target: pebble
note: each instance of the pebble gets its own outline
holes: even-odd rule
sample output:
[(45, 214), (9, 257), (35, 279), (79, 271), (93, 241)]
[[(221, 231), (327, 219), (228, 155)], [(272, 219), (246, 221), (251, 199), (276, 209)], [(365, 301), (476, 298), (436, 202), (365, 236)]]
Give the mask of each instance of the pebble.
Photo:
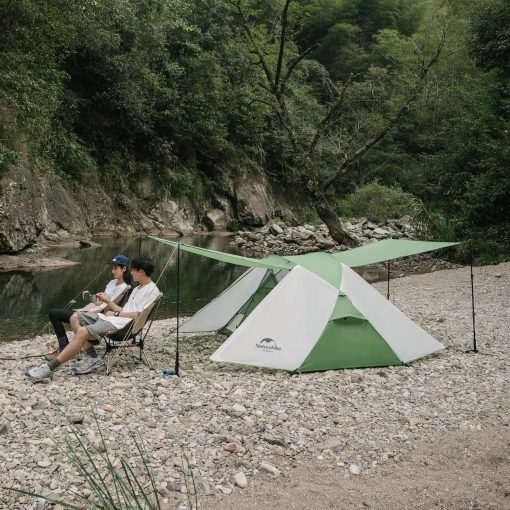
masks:
[(248, 481), (246, 476), (243, 472), (239, 472), (234, 475), (234, 481), (237, 486), (241, 488), (246, 488), (248, 485)]
[[(332, 250), (338, 251), (341, 247), (331, 237), (327, 228), (324, 224), (318, 225), (312, 225), (288, 226), (274, 222), (255, 231), (239, 231), (230, 244), (255, 253), (285, 255), (292, 255), (308, 253), (317, 251)], [(390, 220), (381, 225), (368, 222), (366, 218), (352, 218), (343, 223), (344, 229), (360, 244), (364, 244), (378, 240), (390, 238), (399, 239), (413, 239), (416, 233), (414, 228), (406, 218)]]
[(326, 448), (334, 452), (340, 452), (344, 449), (345, 445), (346, 444), (342, 441), (336, 438), (330, 438), (326, 443)]
[(8, 434), (9, 432), (9, 425), (7, 422), (1, 421), (0, 422), (0, 436), (4, 436)]
[(230, 412), (231, 415), (236, 417), (240, 417), (246, 414), (247, 412), (247, 410), (243, 405), (239, 404), (235, 404), (232, 408)]
[(82, 424), (84, 420), (84, 416), (81, 414), (74, 414), (69, 418), (71, 423), (76, 424)]
[(225, 450), (232, 453), (237, 453), (242, 454), (246, 452), (246, 448), (236, 443), (227, 443), (224, 447)]
[(264, 434), (262, 437), (263, 440), (268, 443), (274, 445), (279, 445), (284, 447), (286, 446), (286, 442), (282, 439), (277, 437), (275, 437), (269, 434)]
[[(406, 277), (391, 281), (391, 300), (398, 308), (445, 344), (446, 350), (413, 363), (411, 369), (404, 366), (330, 371), (292, 376), (283, 373), (240, 366), (210, 363), (209, 356), (225, 340), (223, 336), (188, 337), (181, 345), (182, 378), (164, 380), (160, 376), (174, 354), (175, 343), (168, 334), (175, 326), (175, 319), (154, 321), (146, 347), (155, 367), (154, 372), (135, 360), (131, 353), (121, 353), (117, 366), (108, 377), (102, 370), (76, 379), (66, 369), (57, 370), (49, 387), (24, 380), (23, 372), (37, 364), (37, 360), (18, 359), (5, 364), (0, 375), (0, 487), (14, 483), (21, 487), (50, 491), (67, 499), (72, 486), (85, 495), (88, 487), (76, 477), (75, 468), (51, 441), (68, 438), (74, 446), (73, 429), (81, 432), (91, 443), (90, 454), (98, 455), (94, 448), (107, 449), (117, 470), (124, 458), (138, 474), (144, 472), (131, 431), (142, 441), (158, 488), (175, 508), (186, 501), (186, 485), (192, 471), (199, 493), (220, 497), (242, 489), (237, 479), (241, 472), (252, 487), (262, 476), (276, 485), (291, 467), (321, 457), (322, 465), (340, 468), (344, 476), (355, 476), (353, 465), (365, 474), (410, 457), (417, 441), (438, 440), (449, 431), (479, 431), (498, 423), (507, 430), (508, 419), (503, 412), (507, 402), (510, 311), (507, 286), (510, 263), (474, 268), (475, 277), (478, 347), (483, 355), (465, 354), (471, 335), (470, 267)], [(0, 344), (0, 357), (19, 357), (47, 351), (44, 345), (54, 339), (48, 334), (39, 338)], [(3, 494), (5, 508), (32, 508), (34, 501), (27, 496)], [(72, 428), (61, 412), (48, 401), (49, 396), (71, 420), (84, 416), (81, 426)], [(373, 285), (385, 296), (386, 281)], [(96, 425), (96, 418), (102, 431), (104, 446)]]
[(358, 465), (354, 464), (351, 464), (349, 467), (349, 472), (354, 475), (358, 475), (361, 473), (361, 469)]
[(266, 462), (262, 462), (260, 465), (260, 469), (276, 476), (279, 476), (281, 473), (281, 471), (274, 466)]

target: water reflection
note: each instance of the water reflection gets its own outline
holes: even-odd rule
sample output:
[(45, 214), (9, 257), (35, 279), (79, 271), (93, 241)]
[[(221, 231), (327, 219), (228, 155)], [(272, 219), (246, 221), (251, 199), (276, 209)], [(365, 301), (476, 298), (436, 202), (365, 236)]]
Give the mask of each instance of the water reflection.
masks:
[[(99, 238), (94, 240), (102, 246), (83, 249), (54, 249), (49, 254), (79, 262), (80, 265), (47, 271), (20, 271), (0, 273), (0, 341), (31, 337), (39, 333), (47, 322), (47, 314), (52, 308), (63, 307), (72, 299), (76, 299), (76, 306), (82, 306), (81, 292), (86, 289), (93, 291), (102, 290), (111, 278), (110, 267), (107, 263), (114, 255), (122, 253), (131, 258), (139, 254), (139, 239), (127, 239)], [(181, 251), (181, 266), (180, 307), (183, 315), (190, 315), (199, 309), (230, 285), (245, 269)], [(175, 316), (176, 298), (176, 256), (169, 260), (175, 250), (171, 247), (149, 239), (144, 239), (141, 244), (141, 252), (152, 257), (156, 264), (154, 280), (159, 280), (158, 285), (164, 295), (158, 315), (162, 318)], [(184, 242), (216, 250), (235, 252), (228, 244), (229, 238), (208, 236), (192, 236), (183, 239)], [(167, 263), (166, 271), (160, 274)]]
[[(111, 278), (110, 267), (107, 263), (115, 254), (125, 254), (131, 259), (139, 253), (139, 240), (135, 238), (102, 238), (95, 239), (101, 246), (83, 249), (54, 249), (49, 254), (80, 262), (77, 266), (47, 271), (17, 271), (0, 273), (0, 341), (27, 338), (41, 333), (48, 320), (47, 315), (52, 308), (64, 307), (70, 300), (76, 299), (76, 307), (84, 306), (80, 293), (86, 289), (93, 291), (103, 290), (106, 284)], [(181, 264), (180, 307), (182, 315), (191, 315), (229, 286), (246, 268), (236, 266), (181, 251)], [(141, 244), (141, 252), (152, 257), (156, 264), (154, 280), (159, 280), (158, 287), (165, 294), (158, 313), (159, 318), (175, 317), (176, 308), (176, 258), (172, 247), (149, 239), (144, 239)], [(220, 251), (241, 253), (228, 244), (230, 237), (196, 235), (183, 238), (182, 242)], [(370, 282), (387, 277), (385, 271), (373, 271), (364, 275)], [(165, 272), (161, 273), (168, 262)]]

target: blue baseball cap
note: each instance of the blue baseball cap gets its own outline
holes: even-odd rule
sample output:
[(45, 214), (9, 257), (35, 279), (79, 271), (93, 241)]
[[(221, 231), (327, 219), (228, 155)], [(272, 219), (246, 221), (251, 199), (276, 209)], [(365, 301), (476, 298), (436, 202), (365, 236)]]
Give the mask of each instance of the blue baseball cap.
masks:
[(116, 265), (129, 266), (129, 258), (123, 255), (116, 255), (110, 262), (109, 260), (109, 264)]

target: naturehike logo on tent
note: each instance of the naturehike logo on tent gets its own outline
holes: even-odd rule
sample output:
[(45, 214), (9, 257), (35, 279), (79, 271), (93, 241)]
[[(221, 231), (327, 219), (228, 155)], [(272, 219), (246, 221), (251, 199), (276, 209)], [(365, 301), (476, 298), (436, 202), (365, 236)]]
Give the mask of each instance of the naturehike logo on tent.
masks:
[(261, 349), (269, 352), (272, 351), (280, 351), (283, 350), (279, 347), (278, 347), (274, 339), (269, 338), (265, 338), (255, 345), (258, 349)]

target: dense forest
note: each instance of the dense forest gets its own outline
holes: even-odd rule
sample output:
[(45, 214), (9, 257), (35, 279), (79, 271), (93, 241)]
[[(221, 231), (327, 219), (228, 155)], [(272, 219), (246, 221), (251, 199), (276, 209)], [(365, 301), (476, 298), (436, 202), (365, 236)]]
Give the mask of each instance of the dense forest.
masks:
[(273, 184), (300, 194), (318, 221), (325, 221), (334, 237), (349, 243), (336, 218), (365, 211), (353, 208), (352, 194), (373, 189), (409, 197), (409, 211), (432, 236), (446, 240), (472, 239), (478, 263), (510, 260), (510, 0), (118, 0), (0, 0), (0, 170), (12, 169), (26, 157), (40, 173), (75, 185), (92, 176), (107, 189), (114, 190), (118, 206), (127, 208), (138, 192), (141, 174), (158, 181), (157, 193), (192, 198), (227, 186), (227, 178), (238, 173), (264, 174)]

